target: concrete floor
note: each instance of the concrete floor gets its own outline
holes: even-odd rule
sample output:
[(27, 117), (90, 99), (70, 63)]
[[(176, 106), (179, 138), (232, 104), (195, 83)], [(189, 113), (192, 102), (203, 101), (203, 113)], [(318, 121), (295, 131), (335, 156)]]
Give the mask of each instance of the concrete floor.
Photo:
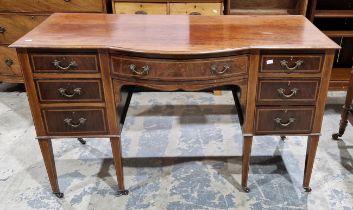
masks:
[(0, 83), (0, 209), (315, 209), (353, 209), (353, 127), (348, 127), (343, 141), (331, 141), (331, 134), (337, 131), (341, 106), (344, 100), (344, 92), (330, 92), (324, 118), (321, 141), (318, 150), (311, 183), (313, 189), (312, 193), (305, 193), (301, 187), (306, 145), (305, 137), (291, 136), (284, 142), (276, 136), (254, 138), (252, 160), (249, 182), (251, 192), (247, 194), (240, 191), (241, 148), (242, 142), (232, 99), (229, 93), (216, 97), (208, 93), (147, 93), (134, 95), (128, 114), (122, 136), (125, 182), (130, 191), (129, 196), (115, 196), (116, 184), (115, 172), (112, 163), (109, 141), (105, 139), (91, 139), (83, 146), (73, 139), (58, 140), (53, 142), (60, 187), (66, 196), (61, 200), (52, 195), (44, 166), (37, 142), (25, 92), (23, 87)]

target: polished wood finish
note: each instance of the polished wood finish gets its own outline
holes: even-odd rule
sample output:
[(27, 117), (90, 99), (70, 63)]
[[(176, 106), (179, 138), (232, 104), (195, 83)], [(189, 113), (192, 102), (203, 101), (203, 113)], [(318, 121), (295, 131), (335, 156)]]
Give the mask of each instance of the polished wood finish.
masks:
[(45, 55), (46, 54), (37, 54), (35, 53), (31, 55), (31, 59), (33, 67), (32, 68), (35, 73), (46, 73), (44, 72), (51, 73), (49, 72), (56, 73), (97, 73), (99, 70), (98, 64), (97, 55), (93, 54), (92, 55), (88, 54), (58, 54), (54, 53)]
[(7, 12), (39, 12), (43, 13), (62, 12), (97, 12), (97, 13), (106, 11), (106, 0), (38, 0), (34, 1), (28, 0), (0, 0), (0, 11)]
[[(324, 107), (335, 50), (340, 48), (302, 16), (265, 16), (177, 16), (102, 15), (84, 14), (54, 14), (34, 30), (14, 43), (11, 47), (16, 47), (23, 69), (33, 117), (39, 139), (49, 139), (61, 137), (83, 137), (110, 138), (120, 194), (126, 194), (124, 183), (120, 135), (131, 97), (136, 88), (166, 91), (193, 91), (221, 89), (232, 90), (242, 127), (244, 139), (243, 153), (242, 188), (248, 192), (247, 184), (250, 160), (252, 139), (254, 135), (307, 135), (314, 136), (309, 144), (304, 182), (304, 187), (308, 187), (316, 148), (315, 137), (319, 135), (324, 111)], [(102, 85), (103, 101), (56, 101), (57, 87), (67, 83), (73, 84), (73, 81), (88, 82), (96, 81)], [(53, 59), (66, 58), (62, 65), (66, 68), (74, 59), (80, 69), (80, 58), (96, 58), (85, 62), (87, 67), (96, 67), (99, 71), (84, 72), (71, 70), (56, 71), (53, 67)], [(305, 93), (297, 92), (296, 98), (286, 100), (280, 99), (271, 92), (283, 86), (291, 88), (308, 89)], [(276, 65), (281, 64), (282, 68), (263, 66), (264, 59), (273, 59)], [(38, 88), (38, 83), (51, 81), (55, 86), (46, 88)], [(44, 95), (53, 97), (55, 101), (42, 101)], [(282, 58), (288, 61), (284, 67), (291, 71), (283, 71)], [(304, 60), (294, 68), (292, 61)], [(289, 118), (296, 118), (293, 122), (289, 123)], [(32, 59), (35, 54), (40, 60)], [(39, 73), (38, 69), (46, 70)], [(290, 94), (284, 90), (285, 95)]]
[[(0, 0), (0, 58), (10, 59), (5, 66), (1, 59), (0, 62), (0, 82), (19, 83), (23, 83), (23, 76), (18, 63), (18, 59), (13, 50), (4, 50), (9, 45), (31, 30), (43, 21), (51, 14), (55, 12), (82, 12), (105, 13), (107, 12), (107, 0)], [(7, 66), (11, 64), (10, 68)]]
[(247, 55), (241, 56), (207, 60), (201, 59), (173, 60), (149, 59), (145, 59), (129, 57), (112, 57), (112, 70), (114, 75), (118, 77), (122, 77), (138, 79), (159, 80), (171, 81), (180, 80), (190, 80), (188, 81), (218, 79), (234, 76), (247, 73), (249, 59)]
[(258, 91), (257, 96), (257, 104), (264, 105), (274, 103), (279, 104), (304, 105), (314, 105), (316, 101), (319, 87), (319, 80), (300, 80), (286, 79), (286, 81), (279, 79), (265, 79), (259, 81)]
[(100, 80), (79, 80), (37, 80), (36, 83), (40, 102), (99, 102), (103, 101), (102, 85)]

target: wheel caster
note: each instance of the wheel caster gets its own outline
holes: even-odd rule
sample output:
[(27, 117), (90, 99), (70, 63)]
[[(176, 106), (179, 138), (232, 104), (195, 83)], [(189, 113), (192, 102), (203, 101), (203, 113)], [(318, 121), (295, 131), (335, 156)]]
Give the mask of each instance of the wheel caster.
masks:
[(82, 138), (77, 138), (77, 139), (81, 144), (85, 145), (86, 143), (86, 141)]
[(334, 133), (333, 135), (332, 133), (332, 139), (335, 140), (340, 140), (339, 137), (343, 136), (338, 133)]
[(250, 188), (246, 187), (243, 187), (243, 191), (246, 193), (249, 193), (250, 192)]
[(305, 192), (311, 192), (312, 191), (311, 187), (304, 187)]
[(127, 190), (119, 190), (117, 194), (117, 195), (121, 196), (119, 195), (128, 195), (129, 193), (129, 191)]
[(286, 136), (280, 136), (280, 137), (283, 142), (286, 138)]
[(55, 192), (53, 193), (56, 197), (61, 198), (65, 197), (64, 196), (64, 193), (59, 192)]

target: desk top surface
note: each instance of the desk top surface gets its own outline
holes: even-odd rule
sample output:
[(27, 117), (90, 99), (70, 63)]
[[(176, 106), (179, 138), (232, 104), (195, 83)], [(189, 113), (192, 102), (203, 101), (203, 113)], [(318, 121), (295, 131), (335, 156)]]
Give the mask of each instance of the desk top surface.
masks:
[(58, 14), (53, 15), (33, 30), (11, 45), (11, 47), (22, 48), (70, 48), (99, 49), (103, 48), (134, 52), (165, 54), (188, 54), (228, 52), (251, 49), (277, 49), (281, 50), (292, 49), (338, 49), (338, 45), (332, 41), (303, 16), (193, 16), (173, 15), (169, 16), (155, 15), (118, 15), (96, 14)]

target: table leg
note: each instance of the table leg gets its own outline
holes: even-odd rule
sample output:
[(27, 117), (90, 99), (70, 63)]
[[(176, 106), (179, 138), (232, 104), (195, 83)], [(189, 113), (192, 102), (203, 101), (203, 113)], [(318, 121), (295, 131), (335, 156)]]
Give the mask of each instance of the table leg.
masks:
[(315, 157), (319, 140), (319, 136), (309, 136), (307, 142), (307, 147), (306, 156), (304, 173), (303, 186), (306, 192), (310, 192), (311, 191), (310, 184), (310, 180)]
[(247, 185), (248, 179), (249, 167), (250, 163), (251, 151), (253, 137), (251, 136), (245, 136), (243, 142), (243, 146), (242, 165), (242, 177), (241, 184), (244, 191), (245, 192), (249, 192), (250, 190)]
[(64, 194), (60, 192), (58, 182), (55, 164), (51, 139), (40, 139), (38, 140), (40, 147), (41, 151), (44, 161), (47, 172), (51, 186), (54, 196), (55, 194), (58, 198), (62, 198), (64, 195)]
[(112, 151), (113, 155), (114, 162), (116, 171), (117, 178), (119, 190), (118, 191), (118, 195), (128, 195), (128, 193), (129, 191), (125, 189), (124, 182), (123, 166), (122, 161), (121, 144), (120, 137), (112, 137), (111, 139), (110, 137)]

